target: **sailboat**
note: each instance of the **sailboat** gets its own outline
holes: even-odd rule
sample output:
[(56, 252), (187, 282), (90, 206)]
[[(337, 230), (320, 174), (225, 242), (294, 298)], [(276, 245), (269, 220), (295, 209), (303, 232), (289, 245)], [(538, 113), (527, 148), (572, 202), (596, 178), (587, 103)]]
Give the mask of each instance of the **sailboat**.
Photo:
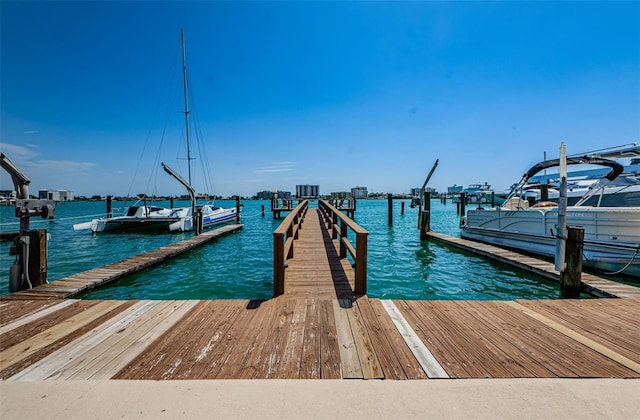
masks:
[(138, 202), (126, 209), (126, 213), (120, 216), (97, 219), (73, 225), (73, 230), (82, 230), (89, 229), (94, 232), (111, 232), (115, 233), (128, 232), (152, 232), (156, 233), (194, 231), (200, 222), (203, 229), (235, 219), (237, 214), (236, 208), (224, 208), (210, 204), (197, 205), (196, 201), (195, 190), (192, 186), (191, 173), (191, 146), (189, 126), (189, 115), (187, 87), (187, 73), (184, 34), (184, 30), (181, 28), (182, 48), (183, 78), (187, 152), (188, 172), (188, 180), (184, 180), (179, 174), (162, 162), (162, 167), (170, 175), (187, 188), (191, 201), (191, 207), (169, 209)]
[(186, 180), (175, 171), (164, 163), (161, 164), (164, 170), (186, 188), (191, 200), (191, 206), (181, 209), (177, 209), (175, 214), (179, 215), (179, 219), (168, 226), (170, 231), (184, 231), (197, 230), (197, 224), (201, 222), (201, 228), (205, 229), (214, 225), (230, 221), (236, 218), (237, 214), (237, 208), (224, 208), (210, 204), (197, 205), (196, 200), (195, 190), (192, 185), (191, 172), (191, 162), (193, 159), (191, 155), (191, 145), (189, 125), (189, 118), (190, 112), (188, 104), (187, 72), (184, 33), (184, 29), (181, 29), (184, 98), (185, 132), (187, 151), (188, 175), (188, 180)]

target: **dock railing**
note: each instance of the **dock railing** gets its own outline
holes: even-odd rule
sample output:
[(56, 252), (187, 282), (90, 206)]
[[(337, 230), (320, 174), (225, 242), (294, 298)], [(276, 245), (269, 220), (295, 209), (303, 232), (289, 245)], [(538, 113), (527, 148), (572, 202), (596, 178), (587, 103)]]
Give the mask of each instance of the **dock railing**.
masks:
[[(353, 258), (355, 262), (355, 279), (354, 292), (357, 294), (366, 294), (367, 284), (367, 254), (368, 232), (336, 208), (324, 200), (319, 200), (319, 209), (330, 233), (332, 239), (339, 239), (339, 254), (340, 258), (347, 258), (347, 251)], [(355, 248), (348, 238), (348, 230), (352, 231), (356, 234)]]
[(304, 200), (297, 205), (273, 233), (274, 239), (274, 295), (277, 296), (284, 293), (284, 284), (286, 260), (293, 257), (294, 249), (294, 241), (298, 236), (298, 232), (302, 227), (303, 218), (308, 208), (308, 200)]

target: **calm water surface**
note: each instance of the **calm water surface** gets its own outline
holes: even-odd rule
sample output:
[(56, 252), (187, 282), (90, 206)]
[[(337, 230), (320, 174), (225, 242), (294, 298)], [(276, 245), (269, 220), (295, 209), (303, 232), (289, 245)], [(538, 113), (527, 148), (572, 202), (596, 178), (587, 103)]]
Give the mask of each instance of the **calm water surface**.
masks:
[[(368, 293), (369, 297), (404, 299), (456, 299), (473, 300), (546, 299), (559, 297), (559, 286), (554, 282), (451, 248), (427, 241), (420, 241), (417, 226), (417, 209), (411, 209), (405, 200), (405, 214), (401, 215), (401, 200), (394, 201), (393, 227), (387, 225), (387, 200), (362, 200), (357, 203), (355, 221), (369, 231), (368, 255)], [(82, 296), (90, 299), (270, 299), (273, 289), (272, 233), (282, 220), (272, 220), (268, 201), (243, 201), (242, 218), (244, 229), (214, 241), (187, 254)], [(72, 225), (104, 214), (107, 205), (103, 202), (70, 202), (56, 206), (55, 220), (31, 219), (31, 228), (46, 229), (52, 235), (49, 244), (48, 279), (52, 281), (129, 257), (190, 237), (192, 233), (170, 234), (94, 234), (89, 231), (73, 231)], [(455, 236), (459, 236), (458, 219), (454, 205), (432, 200), (432, 230)], [(9, 267), (15, 259), (9, 253), (10, 241), (0, 241), (0, 295), (8, 292)], [(0, 231), (17, 231), (19, 226), (13, 207), (0, 207)], [(235, 202), (218, 201), (221, 206), (235, 206)], [(261, 205), (266, 207), (265, 217), (261, 216)], [(157, 204), (168, 206), (168, 201)], [(188, 204), (176, 202), (176, 206)]]

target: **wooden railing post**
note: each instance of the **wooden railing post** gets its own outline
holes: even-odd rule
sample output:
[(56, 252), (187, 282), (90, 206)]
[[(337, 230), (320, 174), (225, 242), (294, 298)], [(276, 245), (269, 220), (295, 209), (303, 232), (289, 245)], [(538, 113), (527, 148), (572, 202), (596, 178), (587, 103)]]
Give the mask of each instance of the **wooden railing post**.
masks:
[(368, 233), (358, 233), (356, 236), (356, 247), (355, 270), (355, 278), (354, 293), (364, 295), (367, 291), (367, 249)]
[(278, 296), (284, 294), (284, 279), (285, 275), (284, 256), (284, 234), (280, 233), (274, 233), (274, 296)]
[(347, 238), (347, 224), (343, 221), (345, 220), (340, 219), (340, 239), (339, 254), (340, 258), (346, 258), (347, 254), (346, 247), (344, 243), (344, 242)]

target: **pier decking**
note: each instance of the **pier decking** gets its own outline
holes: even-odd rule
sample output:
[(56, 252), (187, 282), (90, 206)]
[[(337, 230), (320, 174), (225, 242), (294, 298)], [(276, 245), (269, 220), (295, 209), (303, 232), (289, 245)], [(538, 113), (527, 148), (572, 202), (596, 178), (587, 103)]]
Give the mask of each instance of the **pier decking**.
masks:
[[(435, 378), (581, 378), (640, 378), (640, 331), (637, 327), (640, 307), (636, 299), (610, 299), (500, 302), (496, 301), (385, 301), (363, 297), (351, 302), (351, 307), (341, 307), (336, 299), (294, 299), (282, 296), (265, 302), (253, 302), (244, 300), (212, 301), (5, 301), (1, 303), (0, 350), (0, 378), (4, 380), (82, 379), (205, 379), (240, 378), (324, 379), (355, 378), (418, 379)], [(356, 335), (368, 338), (364, 343)]]
[(640, 302), (639, 298), (531, 301), (411, 301), (371, 299), (353, 292), (355, 273), (347, 259), (339, 257), (339, 245), (316, 209), (309, 209), (296, 239), (294, 257), (287, 261), (285, 293), (268, 300), (105, 301), (58, 299), (57, 291), (47, 299), (33, 300), (32, 294), (20, 292), (0, 299), (0, 379), (8, 381), (87, 379), (273, 379), (401, 379), (458, 378), (640, 378)]

